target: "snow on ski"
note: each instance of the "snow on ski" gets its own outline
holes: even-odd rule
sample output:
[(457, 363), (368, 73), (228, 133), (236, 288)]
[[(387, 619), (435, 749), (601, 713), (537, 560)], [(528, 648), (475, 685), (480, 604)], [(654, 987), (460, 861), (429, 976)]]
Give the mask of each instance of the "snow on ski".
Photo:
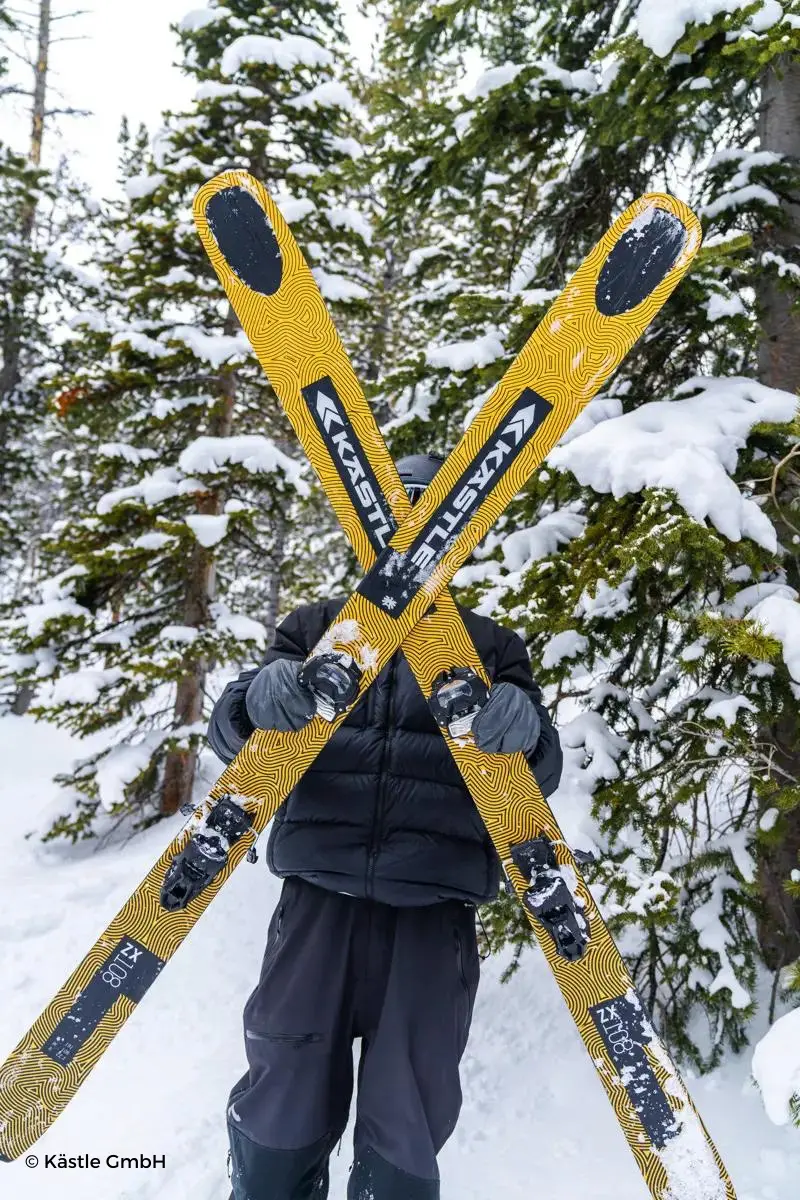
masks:
[[(300, 734), (256, 730), (179, 833), (0, 1069), (0, 1158), (13, 1159), (33, 1144), (61, 1112), (213, 898), (329, 738), (536, 467), (625, 356), (684, 275), (700, 244), (699, 227), (691, 211), (674, 198), (654, 194), (637, 200), (619, 218), (584, 261), (466, 431), (428, 489), (378, 557), (322, 643), (349, 657), (357, 682), (331, 720), (319, 713)], [(241, 187), (241, 173), (229, 172), (201, 188), (195, 205), (204, 243), (216, 267), (229, 272), (223, 257), (230, 256), (235, 277), (228, 286), (241, 289), (236, 309), (279, 292), (287, 264), (275, 239), (266, 257), (261, 248), (264, 219), (256, 185)], [(285, 381), (271, 380), (279, 394), (290, 393), (314, 315), (302, 286), (287, 297), (293, 332), (284, 347)], [(250, 245), (241, 243), (240, 230), (220, 222), (211, 236), (206, 207), (227, 188), (234, 189), (248, 219), (258, 219)], [(462, 645), (452, 647), (454, 661), (463, 661)], [(618, 1092), (625, 1096), (625, 1077), (619, 1077)], [(683, 1147), (683, 1137), (671, 1140), (675, 1150)]]

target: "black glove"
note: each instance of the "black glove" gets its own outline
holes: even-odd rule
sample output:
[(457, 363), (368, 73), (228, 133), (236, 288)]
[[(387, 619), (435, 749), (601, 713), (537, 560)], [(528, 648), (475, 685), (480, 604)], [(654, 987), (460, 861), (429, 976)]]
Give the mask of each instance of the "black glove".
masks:
[(471, 731), (478, 749), (490, 753), (530, 753), (537, 743), (541, 728), (539, 715), (532, 699), (522, 689), (511, 683), (501, 682), (492, 685), (487, 701), (474, 718)]
[(315, 715), (316, 707), (314, 699), (310, 692), (300, 684), (297, 677), (301, 664), (285, 659), (276, 659), (261, 669), (251, 683), (246, 694), (246, 711), (255, 728), (292, 732), (297, 732), (303, 729)]

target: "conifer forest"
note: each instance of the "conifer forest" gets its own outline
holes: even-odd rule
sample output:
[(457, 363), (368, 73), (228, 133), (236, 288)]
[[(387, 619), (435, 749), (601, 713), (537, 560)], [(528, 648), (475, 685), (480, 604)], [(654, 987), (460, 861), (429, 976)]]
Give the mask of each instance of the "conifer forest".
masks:
[[(742, 1200), (794, 1200), (800, 1168), (800, 0), (186, 0), (185, 5), (93, 0), (93, 12), (60, 0), (0, 0), (0, 899), (0, 1060), (9, 1053), (223, 771), (205, 737), (212, 709), (231, 678), (260, 664), (281, 620), (298, 607), (353, 592), (364, 572), (208, 260), (191, 215), (197, 190), (224, 170), (241, 168), (266, 185), (308, 262), (392, 456), (450, 452), (586, 255), (637, 196), (667, 192), (698, 214), (704, 239), (690, 270), (633, 348), (452, 578), (455, 600), (521, 635), (564, 753), (563, 775), (550, 803), (654, 1025), (682, 1074)], [(0, 1163), (3, 1194), (26, 1200), (227, 1200), (225, 1099), (242, 1061), (240, 1010), (255, 982), (278, 886), (259, 853), (258, 866), (242, 865), (36, 1151), (39, 1166)], [(441, 1159), (443, 1199), (645, 1200), (646, 1193), (524, 912), (511, 892), (479, 908), (482, 980), (462, 1067), (463, 1116)], [(136, 66), (149, 119), (112, 104), (117, 135), (92, 139), (103, 187), (74, 148), (94, 127), (70, 53), (102, 56), (112, 91), (115, 61), (94, 37), (99, 14), (116, 28), (120, 64), (132, 26), (145, 22), (159, 52)], [(165, 1155), (165, 1167), (114, 1167), (113, 1155)], [(345, 1196), (348, 1140), (332, 1164), (332, 1195)], [(96, 1154), (105, 1166), (58, 1170), (58, 1157)], [(687, 1186), (662, 1200), (726, 1200)]]

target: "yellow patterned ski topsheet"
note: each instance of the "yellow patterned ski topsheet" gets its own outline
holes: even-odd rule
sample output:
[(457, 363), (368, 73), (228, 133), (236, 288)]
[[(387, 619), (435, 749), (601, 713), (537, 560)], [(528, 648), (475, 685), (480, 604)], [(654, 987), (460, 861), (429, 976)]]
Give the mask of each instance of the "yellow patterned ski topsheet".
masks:
[[(581, 267), (504, 377), (412, 513), (393, 538), (386, 559), (375, 566), (320, 645), (346, 648), (362, 668), (359, 698), (539, 462), (623, 358), (686, 271), (701, 239), (696, 221), (688, 209), (670, 196), (643, 197), (622, 214)], [(195, 828), (216, 800), (229, 793), (239, 798), (252, 820), (252, 829), (232, 845), (224, 868), (185, 909), (167, 913), (160, 903), (161, 886), (168, 866), (191, 840), (192, 828), (178, 835), (0, 1069), (0, 1157), (13, 1158), (32, 1145), (61, 1111), (213, 897), (345, 716), (328, 723), (318, 716), (297, 735), (257, 730), (223, 774), (195, 815)], [(673, 214), (686, 232), (674, 262), (650, 293), (612, 317), (601, 310), (619, 294), (620, 248), (647, 238), (646, 229), (659, 213)], [(294, 371), (302, 361), (306, 319), (314, 320), (301, 290), (289, 299), (295, 314), (293, 336), (284, 349)], [(447, 522), (464, 502), (464, 478), (475, 480), (468, 517), (449, 538)], [(198, 197), (201, 215), (212, 194), (203, 188)]]
[[(560, 864), (572, 870), (590, 932), (589, 950), (577, 964), (558, 955), (553, 940), (523, 902), (522, 907), (544, 951), (615, 1110), (618, 1121), (655, 1200), (680, 1197), (680, 1177), (676, 1178), (676, 1136), (692, 1165), (693, 1187), (705, 1179), (704, 1200), (735, 1200), (732, 1184), (675, 1068), (640, 1005), (632, 980), (523, 755), (490, 755), (479, 752), (472, 738), (452, 738), (445, 729), (443, 734), (522, 903), (527, 881), (510, 860), (509, 848), (542, 833), (554, 844)], [(297, 434), (365, 569), (369, 570), (394, 527), (412, 508), (321, 294), (285, 220), (264, 187), (245, 172), (233, 172), (210, 182), (203, 191), (207, 209), (209, 194), (231, 199), (232, 178), (258, 200), (268, 224), (262, 232), (262, 244), (274, 235), (282, 265), (280, 286), (266, 295), (248, 288), (219, 253), (213, 231), (204, 226), (200, 197), (195, 210), (204, 244), (241, 322), (294, 425)], [(470, 667), (488, 682), (482, 663), (447, 588), (437, 598), (435, 611), (422, 619), (402, 644), (405, 655), (426, 697), (444, 663)], [(286, 295), (296, 296), (301, 288), (306, 321), (302, 352), (295, 375), (288, 369), (284, 348), (294, 335), (295, 308)], [(243, 233), (257, 238), (257, 226), (250, 225)]]

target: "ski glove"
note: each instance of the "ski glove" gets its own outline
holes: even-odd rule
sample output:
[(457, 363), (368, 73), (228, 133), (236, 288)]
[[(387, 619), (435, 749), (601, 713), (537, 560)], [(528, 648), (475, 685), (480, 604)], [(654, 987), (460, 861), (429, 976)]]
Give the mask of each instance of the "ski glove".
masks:
[(303, 729), (315, 715), (316, 707), (311, 693), (299, 683), (297, 676), (301, 664), (280, 657), (264, 666), (255, 677), (247, 690), (245, 703), (248, 716), (256, 728), (292, 732), (297, 732)]
[(499, 682), (491, 686), (486, 703), (473, 720), (472, 733), (476, 744), (480, 750), (490, 753), (531, 753), (539, 738), (541, 725), (539, 715), (533, 701), (522, 689), (511, 683)]

